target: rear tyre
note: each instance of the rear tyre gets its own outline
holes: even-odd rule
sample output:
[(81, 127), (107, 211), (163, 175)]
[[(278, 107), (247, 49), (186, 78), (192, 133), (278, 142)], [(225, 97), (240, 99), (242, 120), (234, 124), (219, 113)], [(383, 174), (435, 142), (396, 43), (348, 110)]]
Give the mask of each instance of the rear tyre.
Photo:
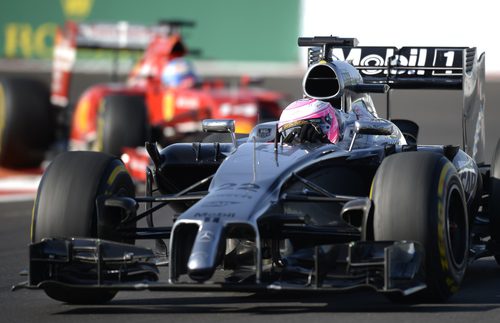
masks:
[(134, 147), (143, 146), (150, 136), (150, 130), (146, 107), (143, 96), (133, 95), (111, 95), (106, 97), (105, 96), (103, 108), (101, 109), (97, 125), (97, 132), (98, 134), (94, 150), (104, 152), (116, 156), (121, 156), (123, 147)]
[[(109, 155), (95, 152), (69, 152), (58, 156), (50, 165), (43, 176), (38, 190), (33, 211), (31, 234), (31, 242), (37, 242), (46, 237), (88, 237), (125, 242), (130, 242), (119, 238), (113, 230), (121, 219), (120, 213), (116, 216), (109, 216), (116, 222), (106, 221), (106, 227), (99, 232), (103, 233), (98, 237), (97, 225), (96, 197), (103, 195), (110, 196), (135, 196), (135, 190), (132, 180), (121, 161)], [(102, 303), (111, 300), (117, 292), (111, 291), (76, 291), (66, 288), (52, 287), (44, 290), (49, 297), (63, 302), (79, 304)]]
[(0, 166), (12, 168), (21, 168), (38, 167), (45, 157), (45, 154), (54, 138), (54, 125), (50, 101), (50, 95), (48, 90), (45, 85), (35, 80), (11, 78), (2, 78), (0, 81)]
[[(490, 229), (490, 233), (491, 237), (495, 242), (500, 243), (500, 139), (497, 144), (491, 165), (490, 176), (490, 194), (489, 205)], [(495, 255), (494, 257), (500, 266), (500, 255)]]
[(373, 226), (374, 240), (408, 240), (420, 242), (425, 250), (425, 281), (427, 288), (423, 291), (407, 297), (400, 295), (391, 295), (392, 301), (429, 301), (440, 302), (444, 301), (457, 291), (464, 276), (467, 265), (467, 258), (469, 246), (469, 232), (466, 203), (461, 182), (453, 165), (442, 155), (430, 152), (409, 152), (392, 155), (386, 158), (378, 169), (373, 182), (372, 197), (374, 205)]

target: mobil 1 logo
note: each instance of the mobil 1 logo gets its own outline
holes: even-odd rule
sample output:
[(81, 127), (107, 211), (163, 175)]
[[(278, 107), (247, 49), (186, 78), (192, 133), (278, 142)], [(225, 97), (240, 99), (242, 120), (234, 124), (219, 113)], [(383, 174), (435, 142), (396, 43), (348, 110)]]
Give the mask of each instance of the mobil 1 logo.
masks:
[(363, 76), (379, 77), (391, 75), (397, 75), (398, 77), (439, 76), (458, 76), (462, 75), (462, 71), (464, 52), (465, 48), (448, 48), (426, 47), (403, 47), (399, 49), (395, 47), (345, 47), (341, 48), (333, 48), (331, 52), (331, 58), (351, 62), (353, 66), (357, 67), (360, 72)]

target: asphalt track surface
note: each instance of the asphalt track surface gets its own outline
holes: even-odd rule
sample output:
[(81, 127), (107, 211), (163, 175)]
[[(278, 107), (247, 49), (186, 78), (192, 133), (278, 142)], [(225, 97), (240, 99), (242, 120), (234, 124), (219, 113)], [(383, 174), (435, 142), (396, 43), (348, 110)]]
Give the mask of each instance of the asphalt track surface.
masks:
[(114, 300), (106, 305), (92, 306), (75, 306), (60, 303), (50, 299), (41, 291), (20, 290), (15, 292), (10, 291), (11, 284), (27, 279), (18, 275), (21, 270), (27, 268), (30, 214), (32, 206), (32, 202), (1, 203), (0, 225), (0, 322), (159, 322), (267, 322), (357, 322), (441, 322), (500, 322), (500, 268), (492, 258), (481, 260), (471, 265), (459, 292), (445, 304), (400, 305), (391, 303), (383, 296), (370, 291), (362, 291), (321, 296), (296, 294), (288, 295), (277, 294), (263, 295), (232, 293), (141, 292), (120, 292)]
[[(32, 201), (0, 203), (0, 322), (158, 322), (277, 322), (323, 322), (327, 321), (352, 322), (500, 322), (500, 268), (492, 258), (483, 259), (470, 266), (460, 291), (445, 304), (430, 304), (408, 305), (393, 304), (383, 296), (370, 291), (362, 291), (330, 295), (259, 295), (234, 293), (140, 292), (120, 292), (112, 302), (98, 306), (75, 306), (59, 303), (50, 299), (41, 291), (10, 291), (11, 284), (27, 279), (18, 275), (21, 270), (27, 268), (29, 233)], [(394, 112), (393, 118), (405, 116), (416, 120), (421, 126), (420, 143), (460, 143), (460, 113), (461, 99), (458, 93), (429, 91), (424, 94), (413, 91), (403, 91), (394, 96), (393, 106), (406, 106)], [(500, 135), (500, 112), (496, 107), (500, 105), (500, 83), (488, 83), (487, 88), (487, 155), (489, 159)], [(266, 86), (284, 90), (289, 93), (291, 99), (300, 97), (300, 80), (268, 80)], [(96, 81), (79, 82), (81, 88)], [(376, 104), (384, 101), (380, 98), (375, 98)]]

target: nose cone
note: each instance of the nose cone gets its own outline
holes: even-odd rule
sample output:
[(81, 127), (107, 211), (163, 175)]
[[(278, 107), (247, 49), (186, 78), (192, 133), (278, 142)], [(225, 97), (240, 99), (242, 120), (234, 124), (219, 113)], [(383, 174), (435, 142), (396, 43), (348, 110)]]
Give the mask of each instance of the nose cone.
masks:
[(191, 279), (199, 282), (203, 282), (209, 279), (213, 276), (215, 270), (215, 266), (211, 266), (208, 254), (204, 252), (198, 252), (196, 253), (192, 253), (189, 259), (188, 264), (188, 274)]
[(204, 282), (212, 277), (218, 264), (217, 263), (220, 241), (223, 240), (221, 236), (223, 232), (222, 225), (218, 224), (204, 222), (197, 234), (190, 257), (188, 261), (188, 274), (191, 279), (200, 282)]

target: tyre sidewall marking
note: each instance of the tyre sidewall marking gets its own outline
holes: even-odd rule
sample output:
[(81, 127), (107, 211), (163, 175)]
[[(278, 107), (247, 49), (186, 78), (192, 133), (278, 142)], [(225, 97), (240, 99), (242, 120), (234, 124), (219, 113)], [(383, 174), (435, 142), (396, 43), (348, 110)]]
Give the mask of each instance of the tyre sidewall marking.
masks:
[(450, 163), (446, 162), (443, 166), (439, 178), (437, 196), (437, 211), (438, 215), (437, 220), (437, 236), (439, 260), (441, 270), (444, 276), (447, 287), (454, 294), (459, 288), (457, 280), (450, 267), (451, 262), (449, 252), (451, 252), (448, 247), (448, 240), (446, 232), (448, 224), (446, 222), (446, 211), (451, 206), (447, 205), (451, 202), (447, 199), (448, 189), (447, 185), (449, 184), (452, 167)]
[(446, 248), (445, 229), (446, 231), (445, 222), (445, 207), (443, 199), (443, 193), (445, 193), (444, 187), (446, 183), (445, 182), (448, 172), (450, 168), (450, 165), (446, 163), (442, 169), (439, 177), (437, 197), (438, 228), (437, 232), (438, 244), (438, 250), (440, 259), (441, 269), (446, 273), (449, 269), (448, 261), (446, 253)]
[(377, 176), (374, 175), (372, 180), (371, 183), (369, 194), (369, 199), (373, 201), (373, 190), (375, 181), (375, 177)]
[[(130, 191), (123, 186), (124, 182), (128, 182), (127, 178), (131, 178), (126, 168), (119, 160), (120, 159), (115, 159), (105, 173), (107, 176), (102, 178), (102, 183), (101, 181), (102, 188), (96, 197), (100, 195), (108, 197), (117, 196), (124, 196), (129, 197), (134, 195), (133, 183), (131, 182), (132, 187), (130, 187)], [(113, 236), (107, 235), (99, 238), (127, 243), (133, 243), (133, 242), (124, 240), (118, 236)], [(105, 212), (104, 216), (109, 215), (117, 210), (111, 210), (110, 209), (111, 213)], [(131, 228), (135, 228), (136, 224), (134, 223), (129, 225)], [(99, 225), (96, 221), (95, 226)], [(105, 230), (109, 232), (109, 228)], [(115, 223), (116, 226), (120, 223)], [(113, 229), (112, 232), (116, 233)], [(94, 219), (97, 221), (97, 218)]]
[(108, 196), (113, 194), (113, 187), (116, 179), (120, 174), (124, 173), (128, 174), (128, 172), (124, 165), (120, 163), (120, 164), (115, 166), (113, 170), (111, 172), (106, 181), (106, 188), (104, 193), (107, 197)]

